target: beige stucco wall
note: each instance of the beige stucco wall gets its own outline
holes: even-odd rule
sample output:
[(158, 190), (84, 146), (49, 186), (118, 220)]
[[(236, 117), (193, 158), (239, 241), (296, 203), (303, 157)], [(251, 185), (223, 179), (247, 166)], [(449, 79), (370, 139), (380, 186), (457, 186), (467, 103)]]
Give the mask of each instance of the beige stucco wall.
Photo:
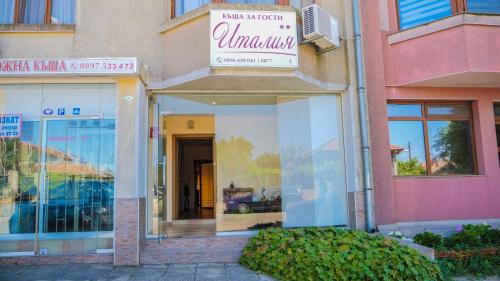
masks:
[[(205, 7), (193, 11), (179, 18), (167, 20), (162, 29), (162, 37), (165, 52), (163, 57), (164, 71), (163, 79), (166, 80), (185, 75), (210, 67), (210, 22), (209, 9), (231, 9), (278, 10), (297, 11), (299, 26), (301, 19), (301, 12), (291, 7), (285, 7), (262, 5), (220, 4), (211, 4)], [(339, 84), (347, 84), (349, 80), (347, 61), (348, 47), (344, 39), (340, 48), (323, 54), (318, 55), (312, 44), (304, 44), (299, 46), (299, 71), (308, 76), (323, 82)], [(346, 33), (345, 18), (350, 19), (350, 14), (346, 17), (344, 11), (344, 1), (325, 1), (323, 8), (338, 19), (341, 32), (341, 36)]]
[(76, 0), (77, 4), (76, 10), (77, 16), (74, 32), (63, 31), (57, 32), (13, 32), (14, 28), (0, 28), (0, 58), (75, 58), (98, 57), (138, 57), (140, 62), (148, 66), (152, 75), (161, 74), (162, 62), (158, 57), (162, 55), (162, 43), (157, 29), (165, 20), (166, 0), (160, 0)]

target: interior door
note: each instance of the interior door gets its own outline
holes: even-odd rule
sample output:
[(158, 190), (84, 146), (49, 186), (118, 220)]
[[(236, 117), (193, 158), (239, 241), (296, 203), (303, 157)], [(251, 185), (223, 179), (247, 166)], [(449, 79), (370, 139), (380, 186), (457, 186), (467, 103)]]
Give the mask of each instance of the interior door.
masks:
[(214, 188), (213, 167), (213, 163), (202, 163), (201, 166), (201, 208), (214, 208)]

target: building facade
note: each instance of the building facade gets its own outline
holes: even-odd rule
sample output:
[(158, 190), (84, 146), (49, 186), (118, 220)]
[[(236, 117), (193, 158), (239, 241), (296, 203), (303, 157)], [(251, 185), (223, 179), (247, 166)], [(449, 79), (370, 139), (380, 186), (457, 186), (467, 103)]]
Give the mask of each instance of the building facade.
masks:
[(489, 1), (468, 0), (464, 1), (364, 1), (361, 10), (363, 21), (363, 36), (369, 107), (372, 151), (374, 170), (376, 220), (380, 231), (400, 230), (408, 236), (426, 230), (446, 233), (454, 229), (457, 224), (486, 222), (498, 226), (500, 215), (500, 149), (499, 103), (500, 99), (500, 15), (500, 1)]
[(337, 48), (323, 50), (301, 38), (302, 21), (300, 9), (311, 1), (250, 1), (114, 0), (34, 1), (0, 0), (0, 119), (2, 127), (0, 141), (0, 263), (7, 264), (98, 262), (130, 265), (184, 261), (235, 261), (249, 236), (262, 227), (338, 226), (365, 229), (365, 218), (355, 81), (351, 1), (315, 1), (318, 5), (337, 20), (342, 40)]

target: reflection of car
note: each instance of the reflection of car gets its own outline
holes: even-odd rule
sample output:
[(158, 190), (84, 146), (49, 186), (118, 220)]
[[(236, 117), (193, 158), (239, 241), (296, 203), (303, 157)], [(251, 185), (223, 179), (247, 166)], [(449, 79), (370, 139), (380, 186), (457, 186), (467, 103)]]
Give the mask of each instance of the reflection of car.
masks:
[[(45, 211), (44, 223), (46, 227), (40, 231), (47, 232), (90, 231), (113, 231), (113, 194), (114, 184), (113, 180), (84, 180), (74, 184), (60, 184), (50, 188), (49, 195), (43, 207)], [(9, 224), (9, 233), (33, 233), (34, 229), (36, 213), (36, 187), (32, 186), (23, 192), (16, 195), (14, 212), (10, 215)]]
[(226, 208), (226, 212), (230, 213), (237, 212), (244, 214), (253, 212), (257, 213), (270, 212), (281, 212), (282, 209), (281, 204), (281, 195), (279, 191), (275, 191), (269, 200), (265, 199), (257, 201), (253, 201), (253, 197), (251, 194), (238, 197), (234, 197), (230, 198), (225, 202)]

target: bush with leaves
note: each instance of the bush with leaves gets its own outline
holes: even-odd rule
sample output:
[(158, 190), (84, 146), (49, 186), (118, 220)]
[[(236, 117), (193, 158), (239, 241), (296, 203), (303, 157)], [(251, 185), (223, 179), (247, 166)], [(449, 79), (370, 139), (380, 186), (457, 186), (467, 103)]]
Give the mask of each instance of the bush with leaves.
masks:
[(476, 247), (482, 247), (487, 246), (496, 245), (500, 246), (500, 231), (495, 229), (491, 229), (491, 226), (487, 224), (481, 224), (475, 225), (469, 224), (467, 225), (463, 225), (462, 230), (456, 233), (445, 239), (445, 243), (446, 248), (451, 249), (464, 249)]
[(272, 228), (260, 231), (258, 235), (251, 238), (240, 259), (241, 264), (253, 270), (267, 274), (278, 279), (294, 281), (319, 280), (331, 281), (336, 280), (443, 280), (439, 267), (436, 263), (428, 259), (417, 251), (405, 246), (400, 245), (397, 241), (378, 235), (371, 235), (361, 231), (336, 229), (332, 227), (325, 228), (309, 228), (287, 229)]
[[(494, 275), (500, 276), (500, 230), (491, 228), (488, 224), (480, 224), (478, 225), (465, 225), (457, 227), (457, 232), (446, 238), (441, 238), (441, 236), (427, 232), (415, 235), (414, 240), (416, 243), (436, 249), (436, 256), (444, 277), (471, 275), (478, 277)], [(438, 244), (438, 238), (442, 240)]]
[(425, 232), (417, 234), (414, 238), (413, 237), (414, 242), (427, 247), (434, 248), (438, 248), (442, 246), (443, 242), (443, 238), (439, 234), (435, 234), (430, 232)]

